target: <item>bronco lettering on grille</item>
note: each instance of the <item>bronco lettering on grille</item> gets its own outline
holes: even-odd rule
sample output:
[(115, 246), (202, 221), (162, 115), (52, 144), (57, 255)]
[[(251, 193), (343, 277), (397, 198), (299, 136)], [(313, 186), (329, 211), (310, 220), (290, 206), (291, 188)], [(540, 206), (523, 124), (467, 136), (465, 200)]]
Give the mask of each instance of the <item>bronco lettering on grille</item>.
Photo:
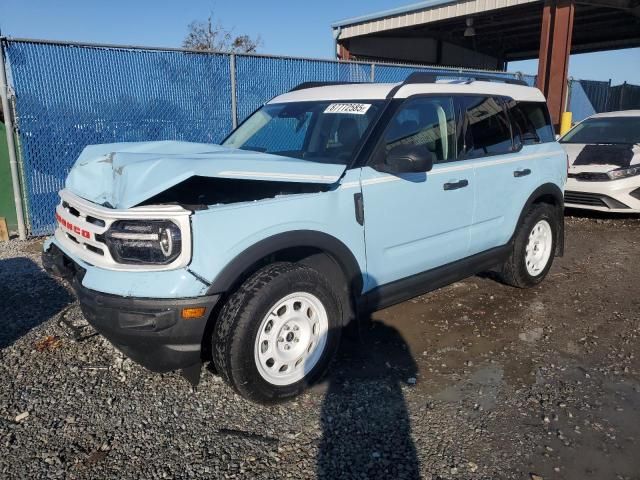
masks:
[(56, 212), (55, 217), (61, 226), (72, 232), (80, 235), (85, 238), (90, 239), (92, 234), (88, 231), (77, 226), (66, 220)]

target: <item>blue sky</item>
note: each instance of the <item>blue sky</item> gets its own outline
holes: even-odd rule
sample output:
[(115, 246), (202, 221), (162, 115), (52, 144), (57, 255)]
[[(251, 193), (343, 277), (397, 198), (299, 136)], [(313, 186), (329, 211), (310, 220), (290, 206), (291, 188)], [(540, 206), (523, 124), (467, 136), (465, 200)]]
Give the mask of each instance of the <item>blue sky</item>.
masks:
[[(6, 36), (157, 46), (180, 46), (186, 32), (187, 25), (194, 19), (205, 19), (212, 10), (222, 24), (239, 34), (260, 35), (265, 43), (261, 52), (283, 55), (329, 58), (333, 53), (330, 23), (341, 19), (404, 5), (416, 0), (369, 0), (365, 1), (327, 0), (318, 1), (292, 0), (240, 0), (232, 1), (190, 0), (181, 1), (153, 0), (0, 0), (0, 27)], [(599, 80), (613, 79), (614, 85), (625, 80), (640, 85), (640, 49), (627, 50), (572, 56), (569, 73), (576, 78)], [(536, 60), (509, 64), (509, 70), (537, 73)]]

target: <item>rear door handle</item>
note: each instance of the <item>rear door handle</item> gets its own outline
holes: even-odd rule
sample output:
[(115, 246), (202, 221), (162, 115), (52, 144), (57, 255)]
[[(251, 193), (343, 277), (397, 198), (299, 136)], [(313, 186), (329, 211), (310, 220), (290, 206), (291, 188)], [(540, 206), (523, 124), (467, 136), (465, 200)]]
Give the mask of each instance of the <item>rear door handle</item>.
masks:
[(517, 170), (513, 172), (514, 177), (522, 177), (531, 174), (531, 170), (529, 169), (525, 169), (521, 170)]
[(468, 186), (469, 184), (468, 180), (464, 179), (456, 182), (446, 183), (443, 186), (444, 190), (453, 190), (463, 188)]

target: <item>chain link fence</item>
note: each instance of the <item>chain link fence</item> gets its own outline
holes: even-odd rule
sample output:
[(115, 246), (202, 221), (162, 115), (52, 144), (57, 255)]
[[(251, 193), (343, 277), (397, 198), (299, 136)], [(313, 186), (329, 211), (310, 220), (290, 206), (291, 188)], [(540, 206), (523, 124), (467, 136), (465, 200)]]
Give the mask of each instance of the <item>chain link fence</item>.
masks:
[[(176, 140), (218, 143), (240, 122), (267, 101), (305, 81), (375, 82), (399, 82), (415, 71), (427, 71), (445, 78), (487, 72), (479, 70), (336, 61), (255, 55), (237, 55), (196, 52), (187, 50), (62, 43), (33, 40), (2, 39), (2, 49), (8, 66), (10, 87), (15, 105), (15, 123), (19, 141), (23, 185), (29, 233), (33, 235), (50, 234), (55, 227), (53, 214), (60, 190), (71, 167), (83, 148), (88, 144), (164, 140)], [(503, 72), (489, 72), (509, 77), (516, 75)]]

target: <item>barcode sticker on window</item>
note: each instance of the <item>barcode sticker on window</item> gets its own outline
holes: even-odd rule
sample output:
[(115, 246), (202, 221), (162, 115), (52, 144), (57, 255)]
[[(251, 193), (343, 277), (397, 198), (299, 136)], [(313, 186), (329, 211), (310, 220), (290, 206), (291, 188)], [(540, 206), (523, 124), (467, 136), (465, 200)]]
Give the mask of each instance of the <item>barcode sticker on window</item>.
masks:
[(324, 111), (324, 113), (343, 114), (356, 114), (363, 115), (367, 112), (371, 105), (372, 104), (352, 103), (333, 103), (328, 106)]

